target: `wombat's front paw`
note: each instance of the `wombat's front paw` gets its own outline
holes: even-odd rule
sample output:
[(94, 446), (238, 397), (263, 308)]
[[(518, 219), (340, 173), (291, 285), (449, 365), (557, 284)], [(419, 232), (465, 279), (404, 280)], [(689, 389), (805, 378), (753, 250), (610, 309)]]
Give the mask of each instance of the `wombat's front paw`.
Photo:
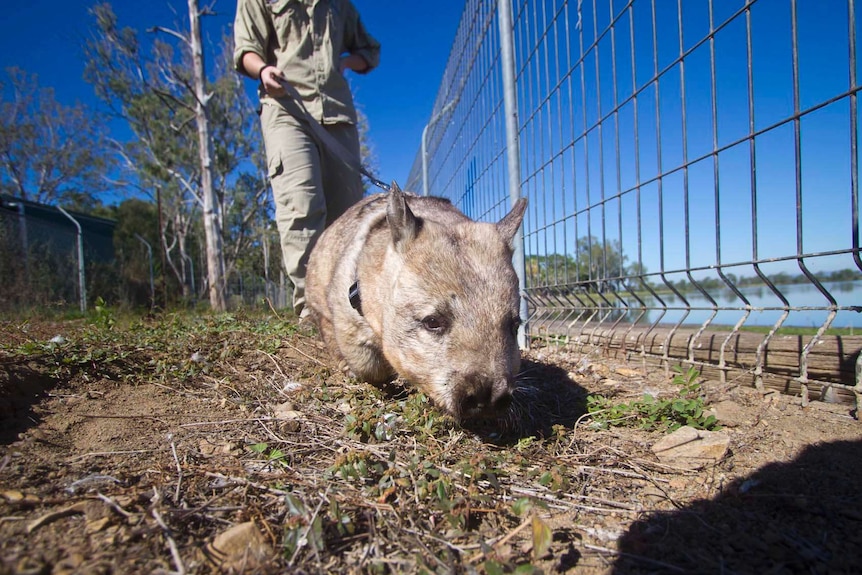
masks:
[(349, 377), (356, 378), (356, 375), (351, 368), (347, 362), (347, 361), (342, 359), (339, 363), (338, 368)]

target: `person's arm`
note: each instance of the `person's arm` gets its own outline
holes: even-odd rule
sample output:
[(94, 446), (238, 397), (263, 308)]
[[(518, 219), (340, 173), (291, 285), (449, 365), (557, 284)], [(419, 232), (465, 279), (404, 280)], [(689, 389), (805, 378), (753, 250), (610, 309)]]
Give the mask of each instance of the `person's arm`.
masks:
[(358, 53), (352, 53), (354, 54), (349, 54), (341, 58), (340, 63), (340, 71), (343, 72), (348, 69), (361, 74), (365, 73), (371, 69), (367, 61)]
[(280, 82), (286, 81), (282, 71), (274, 65), (266, 63), (260, 55), (254, 52), (247, 52), (242, 55), (241, 62), (243, 70), (249, 77), (258, 79), (268, 95), (275, 97), (280, 97), (285, 96), (287, 92)]
[(342, 72), (347, 68), (361, 74), (367, 73), (378, 65), (380, 54), (380, 43), (365, 29), (358, 12), (352, 4), (348, 1), (345, 17), (345, 33), (343, 46), (348, 55), (341, 57), (340, 68)]
[(282, 96), (286, 93), (278, 80), (285, 80), (282, 72), (275, 66), (265, 61), (263, 54), (267, 53), (266, 48), (270, 32), (267, 9), (261, 0), (237, 0), (237, 10), (234, 25), (234, 40), (235, 50), (233, 56), (236, 70), (253, 79), (259, 80), (267, 94), (277, 97)]

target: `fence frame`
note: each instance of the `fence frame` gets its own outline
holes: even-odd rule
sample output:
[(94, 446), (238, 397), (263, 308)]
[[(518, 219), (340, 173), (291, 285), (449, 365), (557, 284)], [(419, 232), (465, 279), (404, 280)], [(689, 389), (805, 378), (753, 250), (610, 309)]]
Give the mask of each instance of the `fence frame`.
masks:
[[(799, 395), (806, 406), (815, 387), (823, 400), (834, 400), (836, 392), (862, 406), (862, 337), (827, 334), (837, 317), (862, 311), (855, 302), (839, 303), (838, 294), (813, 270), (828, 258), (839, 258), (858, 274), (861, 270), (858, 178), (857, 25), (855, 0), (846, 0), (847, 88), (811, 103), (802, 100), (799, 0), (788, 2), (792, 111), (765, 126), (754, 118), (761, 98), (754, 89), (762, 74), (755, 65), (753, 25), (763, 26), (764, 0), (740, 0), (723, 5), (707, 0), (708, 29), (691, 43), (683, 29), (691, 3), (632, 0), (467, 0), (432, 111), (406, 187), (447, 197), (472, 218), (494, 221), (508, 192), (511, 204), (523, 193), (531, 202), (514, 262), (519, 274), (529, 337), (534, 341), (561, 341), (581, 349), (594, 348), (657, 361), (667, 369), (677, 361), (714, 371), (723, 383), (731, 370), (746, 372), (757, 389), (776, 388)], [(850, 241), (833, 249), (805, 249), (813, 233), (804, 226), (807, 181), (803, 175), (803, 123), (820, 110), (848, 107)], [(756, 172), (771, 151), (766, 138), (783, 130), (791, 132), (796, 253), (769, 254), (760, 249), (766, 236), (762, 203), (767, 195)], [(731, 31), (744, 36), (745, 94), (748, 130), (729, 142), (719, 140), (721, 121), (729, 108), (723, 104), (717, 60)], [(724, 163), (728, 153), (746, 148), (750, 170), (731, 173), (748, 179), (751, 253), (748, 259), (726, 254), (722, 237), (734, 234), (722, 209), (730, 199)], [(691, 181), (693, 170), (712, 162), (715, 255), (713, 261), (697, 260), (691, 238), (698, 224)], [(575, 250), (576, 270), (565, 268), (540, 282), (527, 259), (549, 256), (548, 237), (566, 233), (568, 222), (573, 222), (575, 245), (586, 236), (586, 257)], [(789, 287), (777, 282), (776, 264), (794, 264), (805, 282), (822, 296), (822, 303), (810, 306), (791, 303)], [(634, 185), (622, 182), (621, 117), (634, 109)], [(624, 268), (624, 234), (623, 203), (636, 198), (636, 271)], [(679, 107), (682, 158), (678, 166), (662, 156), (664, 140), (674, 140), (668, 133), (668, 102)], [(675, 247), (666, 211), (676, 179), (681, 179), (684, 239)], [(784, 336), (789, 319), (806, 312), (824, 313), (813, 336)], [(775, 304), (754, 304), (735, 272), (749, 269)], [(709, 117), (711, 149), (695, 152), (688, 138), (696, 117)], [(708, 78), (709, 109), (687, 97), (687, 72), (695, 79), (699, 71)], [(658, 246), (649, 245), (644, 232), (649, 216), (642, 201), (656, 189)], [(675, 17), (675, 57), (662, 61), (660, 24)], [(763, 313), (778, 313), (765, 335), (752, 338), (745, 328)], [(655, 138), (656, 174), (645, 173), (641, 157), (649, 139)], [(659, 270), (646, 272), (644, 253), (658, 251)], [(725, 331), (715, 332), (718, 315), (738, 314)], [(575, 204), (558, 212), (555, 201), (569, 194)], [(674, 252), (684, 254), (684, 265), (671, 265), (665, 257)], [(619, 262), (614, 264), (607, 248), (619, 239)], [(644, 117), (654, 125), (654, 134), (638, 131)], [(637, 38), (648, 37), (651, 51), (639, 52)], [(795, 356), (790, 365), (775, 365), (780, 354)], [(664, 85), (673, 83), (675, 73), (679, 77), (677, 93), (668, 93)], [(701, 70), (695, 57), (708, 54), (708, 70)], [(571, 156), (572, 175), (556, 167)], [(645, 80), (639, 81), (645, 59), (653, 68)], [(576, 174), (580, 152), (587, 175)], [(602, 108), (605, 93), (612, 93), (611, 107)], [(689, 287), (684, 291), (673, 278), (682, 277)], [(576, 127), (575, 108), (582, 114), (582, 127)], [(488, 27), (496, 17), (499, 37)], [(579, 235), (578, 222), (585, 222), (586, 235)], [(721, 292), (705, 280), (716, 277)], [(739, 362), (739, 354), (751, 352), (753, 357)], [(564, 93), (569, 95), (569, 111), (563, 108)], [(733, 299), (727, 304), (719, 298), (727, 292)], [(552, 124), (554, 104), (560, 125)], [(630, 92), (617, 85), (630, 80)], [(572, 127), (561, 126), (568, 113)], [(606, 59), (610, 55), (609, 87)]]

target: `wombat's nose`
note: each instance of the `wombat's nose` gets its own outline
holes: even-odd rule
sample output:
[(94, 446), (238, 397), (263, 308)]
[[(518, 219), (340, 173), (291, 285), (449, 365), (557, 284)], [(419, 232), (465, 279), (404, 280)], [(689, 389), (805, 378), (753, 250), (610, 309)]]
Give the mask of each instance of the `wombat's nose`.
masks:
[(464, 396), (462, 403), (462, 410), (466, 412), (501, 412), (506, 410), (511, 406), (512, 398), (508, 383), (504, 381), (477, 386), (473, 391)]

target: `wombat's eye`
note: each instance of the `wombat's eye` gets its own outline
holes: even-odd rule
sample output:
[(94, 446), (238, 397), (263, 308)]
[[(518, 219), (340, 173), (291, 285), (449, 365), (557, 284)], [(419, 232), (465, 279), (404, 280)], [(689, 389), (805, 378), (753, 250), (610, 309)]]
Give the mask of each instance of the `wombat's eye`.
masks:
[(445, 331), (446, 327), (446, 321), (442, 318), (433, 315), (431, 316), (427, 316), (421, 320), (422, 326), (429, 332), (437, 334), (441, 334)]

